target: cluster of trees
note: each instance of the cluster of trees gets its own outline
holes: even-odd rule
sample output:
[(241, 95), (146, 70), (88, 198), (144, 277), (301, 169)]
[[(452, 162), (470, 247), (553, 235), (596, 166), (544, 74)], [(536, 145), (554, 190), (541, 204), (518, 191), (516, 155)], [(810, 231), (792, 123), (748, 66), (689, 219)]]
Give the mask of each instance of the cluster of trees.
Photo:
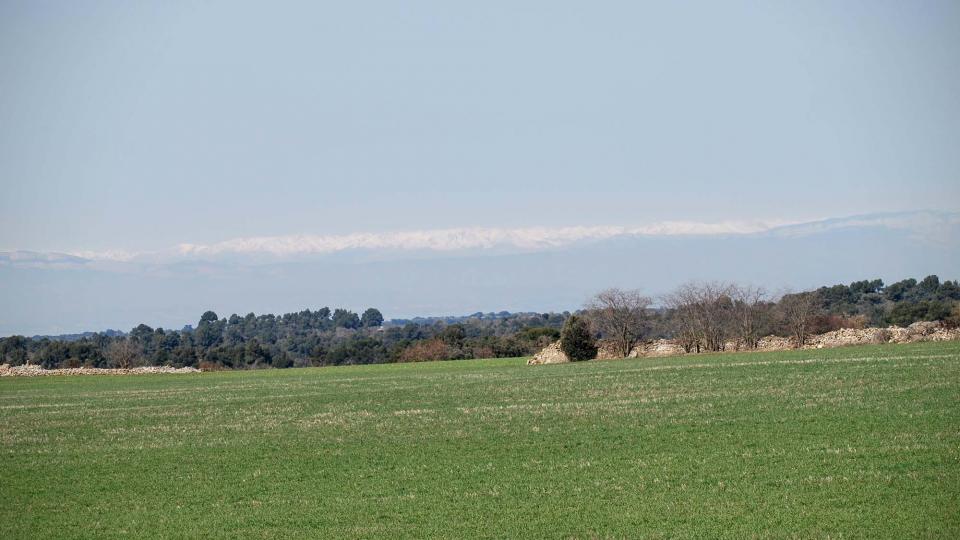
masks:
[(885, 286), (881, 280), (867, 280), (798, 293), (775, 296), (759, 288), (731, 283), (687, 283), (657, 302), (636, 291), (609, 289), (594, 296), (579, 313), (478, 313), (464, 317), (417, 319), (385, 322), (379, 310), (371, 308), (359, 314), (342, 308), (307, 310), (296, 313), (220, 317), (212, 311), (204, 312), (196, 326), (170, 331), (141, 324), (125, 335), (113, 331), (56, 338), (13, 336), (0, 339), (0, 362), (15, 365), (30, 363), (46, 367), (128, 367), (138, 365), (161, 365), (240, 369), (522, 356), (530, 355), (558, 339), (571, 358), (595, 357), (597, 339), (602, 339), (624, 357), (641, 341), (658, 338), (676, 339), (688, 352), (719, 351), (733, 344), (740, 349), (755, 348), (762, 335), (788, 336), (801, 345), (809, 335), (845, 327), (894, 324), (905, 326), (919, 320), (943, 320), (952, 325), (959, 322), (960, 287), (956, 281), (940, 281), (936, 275), (919, 280), (909, 279)]
[(659, 309), (651, 309), (652, 300), (636, 291), (609, 289), (592, 298), (578, 317), (572, 317), (562, 331), (561, 347), (571, 359), (593, 358), (596, 353), (596, 339), (603, 339), (619, 356), (627, 356), (634, 346), (647, 338), (674, 338), (687, 352), (720, 351), (732, 346), (739, 350), (756, 348), (762, 336), (773, 335), (790, 337), (795, 344), (803, 345), (811, 335), (843, 328), (858, 328), (890, 324), (904, 326), (920, 321), (943, 321), (949, 325), (960, 325), (960, 287), (956, 281), (941, 281), (933, 274), (921, 280), (907, 279), (887, 286), (879, 279), (861, 281), (803, 292), (775, 296), (761, 288), (733, 283), (714, 282), (685, 284), (663, 298)]
[(727, 283), (690, 284), (682, 287), (667, 297), (666, 305), (672, 308), (665, 314), (667, 324), (675, 329), (676, 337), (691, 348), (716, 351), (732, 340), (739, 348), (754, 349), (760, 337), (771, 334), (791, 337), (797, 344), (803, 344), (809, 335), (845, 328), (858, 328), (889, 325), (906, 326), (919, 321), (942, 321), (953, 326), (959, 322), (960, 285), (955, 281), (941, 281), (935, 274), (920, 280), (906, 279), (887, 286), (880, 279), (857, 281), (847, 285), (841, 284), (809, 291), (775, 296), (759, 288)]
[(739, 348), (754, 349), (761, 337), (782, 330), (775, 325), (775, 304), (764, 289), (730, 283), (699, 283), (684, 284), (664, 299), (669, 309), (667, 323), (675, 329), (674, 336), (687, 351), (718, 351), (723, 349), (728, 341), (735, 340)]
[[(652, 300), (635, 290), (608, 289), (599, 293), (590, 300), (579, 317), (571, 317), (561, 334), (561, 348), (570, 359), (580, 360), (594, 357), (597, 351), (596, 340), (603, 339), (616, 355), (626, 357), (636, 345), (649, 338), (667, 337), (676, 340), (687, 352), (720, 351), (733, 342), (738, 349), (754, 349), (761, 337), (773, 333), (792, 333), (801, 306), (808, 308), (803, 314), (804, 322), (816, 312), (811, 293), (785, 296), (779, 303), (773, 301), (763, 289), (731, 283), (709, 282), (685, 284), (663, 298), (661, 309), (651, 309)], [(806, 336), (805, 326), (799, 333)]]
[(850, 317), (862, 317), (869, 326), (879, 326), (888, 324), (906, 326), (917, 321), (948, 320), (960, 297), (960, 283), (948, 280), (941, 282), (937, 275), (931, 275), (919, 281), (915, 279), (907, 279), (885, 286), (882, 280), (859, 281), (846, 285), (819, 288), (815, 292), (827, 314)]
[(350, 310), (325, 308), (281, 315), (233, 315), (222, 319), (213, 311), (203, 313), (196, 327), (188, 326), (180, 330), (166, 330), (141, 324), (125, 335), (111, 332), (58, 338), (13, 336), (0, 339), (0, 362), (15, 365), (30, 363), (48, 368), (69, 367), (126, 367), (144, 365), (194, 366), (209, 369), (253, 369), (257, 368), (354, 364), (530, 355), (559, 337), (559, 331), (568, 314), (498, 314), (491, 316), (456, 318), (460, 322), (449, 323), (442, 319), (424, 319), (418, 323), (410, 322), (385, 324), (381, 311), (371, 308), (358, 315)]

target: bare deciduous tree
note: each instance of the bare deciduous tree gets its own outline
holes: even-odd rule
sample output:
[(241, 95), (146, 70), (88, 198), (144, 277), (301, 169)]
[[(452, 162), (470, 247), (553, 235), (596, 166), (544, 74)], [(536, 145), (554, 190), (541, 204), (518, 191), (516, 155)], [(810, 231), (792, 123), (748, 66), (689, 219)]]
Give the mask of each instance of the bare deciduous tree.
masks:
[(732, 284), (729, 291), (733, 302), (733, 326), (740, 347), (751, 350), (756, 348), (762, 333), (768, 329), (770, 320), (771, 304), (768, 300), (767, 292), (763, 288), (746, 285)]
[(732, 285), (719, 282), (708, 282), (704, 283), (690, 283), (683, 285), (665, 298), (665, 305), (673, 309), (673, 315), (678, 324), (678, 337), (687, 351), (700, 352), (701, 347), (708, 351), (721, 351), (724, 347), (726, 337), (732, 325), (733, 303), (731, 297)]
[(804, 292), (784, 295), (778, 305), (783, 319), (790, 331), (797, 347), (803, 346), (809, 334), (811, 323), (820, 310), (820, 303), (816, 295), (812, 292)]
[(674, 337), (686, 353), (699, 353), (701, 349), (701, 335), (697, 319), (692, 303), (688, 303), (688, 297), (679, 289), (662, 298), (663, 305), (669, 309), (669, 315), (672, 325)]
[(632, 350), (642, 339), (647, 329), (649, 315), (648, 310), (652, 300), (648, 297), (644, 296), (637, 290), (623, 290), (616, 288), (611, 288), (596, 294), (587, 304), (588, 315), (594, 326), (613, 346), (616, 352), (623, 357), (628, 356)]
[(134, 342), (126, 338), (122, 338), (110, 343), (104, 351), (104, 355), (111, 367), (126, 369), (132, 366), (139, 355), (139, 350)]

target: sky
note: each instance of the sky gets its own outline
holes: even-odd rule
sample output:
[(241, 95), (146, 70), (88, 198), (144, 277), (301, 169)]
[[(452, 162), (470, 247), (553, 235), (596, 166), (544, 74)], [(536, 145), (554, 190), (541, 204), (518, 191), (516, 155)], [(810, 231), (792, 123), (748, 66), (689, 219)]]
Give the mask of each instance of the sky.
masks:
[(939, 2), (364, 2), (62, 2), (10, 0), (0, 3), (0, 252), (26, 250), (128, 260), (138, 255), (277, 238), (289, 243), (365, 235), (403, 240), (423, 232), (548, 229), (553, 236), (579, 228), (757, 231), (777, 225), (880, 212), (960, 210), (960, 2)]
[(917, 208), (956, 209), (960, 193), (960, 4), (953, 2), (604, 2), (596, 3), (306, 2), (7, 2), (0, 3), (0, 249), (56, 250), (157, 249), (180, 243), (211, 243), (236, 237), (487, 226), (635, 225), (665, 220), (804, 219)]

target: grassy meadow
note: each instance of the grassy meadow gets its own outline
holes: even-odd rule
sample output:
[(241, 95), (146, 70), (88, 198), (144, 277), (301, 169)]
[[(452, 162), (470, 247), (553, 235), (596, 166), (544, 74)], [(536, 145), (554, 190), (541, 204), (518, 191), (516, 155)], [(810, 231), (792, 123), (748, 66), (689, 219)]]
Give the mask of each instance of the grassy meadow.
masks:
[(177, 537), (205, 538), (502, 537), (685, 537), (960, 538), (960, 343), (927, 343), (768, 353), (707, 355), (528, 367), (519, 359), (150, 376), (0, 378), (0, 538)]

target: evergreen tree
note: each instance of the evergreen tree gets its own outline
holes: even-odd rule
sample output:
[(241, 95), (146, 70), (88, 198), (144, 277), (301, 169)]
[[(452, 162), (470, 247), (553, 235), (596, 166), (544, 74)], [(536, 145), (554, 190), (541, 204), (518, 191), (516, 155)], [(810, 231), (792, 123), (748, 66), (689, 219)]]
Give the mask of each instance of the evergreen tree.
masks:
[(368, 308), (362, 315), (360, 321), (362, 327), (378, 327), (382, 326), (384, 319), (380, 311), (374, 308)]
[(595, 339), (591, 331), (588, 321), (579, 316), (571, 315), (565, 323), (561, 332), (560, 346), (563, 351), (571, 361), (580, 361), (593, 359), (597, 356), (598, 348)]

